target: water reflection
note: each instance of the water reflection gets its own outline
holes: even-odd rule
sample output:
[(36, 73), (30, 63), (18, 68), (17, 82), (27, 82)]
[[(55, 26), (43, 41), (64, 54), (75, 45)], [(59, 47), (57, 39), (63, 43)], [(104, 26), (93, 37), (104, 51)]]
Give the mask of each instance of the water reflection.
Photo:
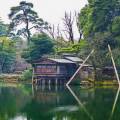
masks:
[(111, 116), (110, 114), (110, 119), (108, 120), (111, 120), (113, 116), (116, 106), (119, 96), (120, 90), (120, 85), (119, 87), (116, 94), (114, 102), (112, 109)]
[(4, 85), (0, 87), (0, 120), (92, 120), (110, 120), (108, 119), (115, 120), (119, 120), (120, 118), (120, 113), (119, 115), (120, 107), (119, 109), (120, 103), (120, 98), (119, 93), (116, 88), (112, 87), (113, 88), (98, 88), (82, 89), (78, 86), (79, 87), (70, 87), (68, 90), (66, 87), (62, 86), (57, 86), (57, 90), (55, 86), (45, 86), (44, 89), (42, 87), (38, 87), (38, 86), (34, 87), (26, 85), (23, 85), (15, 87), (10, 86), (8, 87)]
[(67, 86), (68, 89), (72, 95), (76, 100), (80, 106), (88, 116), (90, 119), (91, 120), (93, 120), (93, 118), (87, 110), (84, 105), (74, 92), (70, 87), (71, 86)]

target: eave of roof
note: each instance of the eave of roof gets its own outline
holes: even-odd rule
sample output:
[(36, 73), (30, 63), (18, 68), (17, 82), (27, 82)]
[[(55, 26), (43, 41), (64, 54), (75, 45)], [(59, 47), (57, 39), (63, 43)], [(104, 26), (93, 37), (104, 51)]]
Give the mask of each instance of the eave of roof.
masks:
[(48, 59), (56, 62), (59, 63), (68, 63), (75, 64), (75, 62), (65, 59), (56, 59), (50, 58)]
[(74, 62), (83, 62), (83, 60), (78, 57), (64, 57), (67, 59)]
[[(85, 67), (92, 67), (92, 65), (86, 64), (83, 65)], [(78, 64), (81, 66), (82, 64)]]

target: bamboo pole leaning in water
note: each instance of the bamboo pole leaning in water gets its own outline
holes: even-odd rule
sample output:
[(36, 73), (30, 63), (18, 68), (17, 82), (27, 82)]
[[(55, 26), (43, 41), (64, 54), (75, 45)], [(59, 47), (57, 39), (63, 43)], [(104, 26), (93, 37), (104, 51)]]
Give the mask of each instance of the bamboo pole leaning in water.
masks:
[(120, 81), (118, 73), (115, 62), (113, 56), (111, 48), (109, 44), (108, 43), (108, 47), (111, 57), (111, 58), (115, 72), (116, 76), (119, 86), (120, 88)]
[(112, 109), (109, 120), (111, 120), (115, 110), (118, 99), (120, 91), (120, 86), (117, 91), (113, 105)]
[(76, 71), (70, 79), (66, 84), (66, 86), (68, 86), (72, 80), (73, 80), (76, 75), (80, 70), (89, 58), (93, 53), (94, 52), (94, 48), (83, 62), (81, 65)]
[(94, 120), (92, 115), (90, 115), (90, 114), (85, 107), (83, 103), (82, 105), (82, 103), (73, 91), (68, 85), (67, 87), (68, 89), (72, 95), (78, 103), (81, 108), (82, 106), (82, 108), (87, 115), (90, 119), (90, 120)]
[(118, 102), (118, 98), (120, 91), (120, 81), (117, 69), (116, 68), (115, 62), (113, 56), (111, 48), (109, 44), (108, 43), (108, 47), (111, 57), (111, 58), (114, 68), (116, 76), (119, 86), (116, 96), (114, 102), (112, 109), (111, 116), (110, 114), (110, 119), (108, 120), (111, 120), (116, 106), (117, 100)]

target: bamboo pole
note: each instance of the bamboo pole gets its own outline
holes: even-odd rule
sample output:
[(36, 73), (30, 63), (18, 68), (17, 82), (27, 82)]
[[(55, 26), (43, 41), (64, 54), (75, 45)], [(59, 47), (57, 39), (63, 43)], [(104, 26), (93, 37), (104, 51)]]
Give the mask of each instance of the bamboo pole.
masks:
[(70, 79), (66, 84), (66, 86), (68, 86), (72, 80), (73, 80), (76, 75), (80, 70), (89, 58), (93, 53), (94, 52), (94, 48), (83, 62), (81, 65), (76, 71)]
[(113, 105), (112, 109), (109, 120), (111, 120), (115, 110), (118, 99), (120, 91), (120, 86), (117, 91), (115, 99)]
[(111, 57), (111, 58), (115, 72), (116, 76), (119, 86), (120, 88), (120, 81), (118, 73), (115, 62), (113, 56), (111, 48), (109, 44), (108, 43), (108, 47)]

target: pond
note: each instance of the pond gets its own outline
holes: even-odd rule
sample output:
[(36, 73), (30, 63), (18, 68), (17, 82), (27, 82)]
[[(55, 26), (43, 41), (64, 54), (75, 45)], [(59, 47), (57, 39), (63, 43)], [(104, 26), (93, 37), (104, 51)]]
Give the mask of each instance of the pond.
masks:
[(80, 86), (70, 86), (70, 88), (69, 88), (62, 86), (47, 86), (41, 87), (35, 86), (37, 87), (33, 87), (30, 85), (11, 85), (1, 84), (0, 87), (0, 120), (120, 120), (120, 100), (119, 89), (116, 87), (100, 87), (90, 88), (84, 89), (86, 88), (80, 88)]

